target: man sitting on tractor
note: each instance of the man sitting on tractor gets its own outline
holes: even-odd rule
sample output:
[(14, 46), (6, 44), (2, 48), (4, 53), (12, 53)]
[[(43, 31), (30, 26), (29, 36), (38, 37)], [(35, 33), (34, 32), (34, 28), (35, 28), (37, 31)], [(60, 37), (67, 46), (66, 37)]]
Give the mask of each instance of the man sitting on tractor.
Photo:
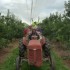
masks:
[[(40, 32), (35, 29), (37, 28), (34, 28), (27, 33), (27, 37), (28, 41), (32, 40), (34, 37), (38, 40), (38, 39), (43, 42), (40, 43), (43, 43), (42, 48), (44, 52), (45, 56), (46, 56), (50, 55), (49, 48), (48, 49), (48, 44), (47, 44), (44, 36), (42, 36)], [(26, 45), (22, 43), (22, 44), (19, 49), (19, 55), (20, 57), (24, 57), (24, 52), (26, 51), (26, 47), (27, 43), (25, 41)], [(35, 36), (36, 36), (37, 37), (35, 37)]]
[(34, 28), (33, 27), (32, 32), (29, 36), (29, 40), (33, 39), (32, 38), (32, 36), (37, 36), (37, 39), (39, 39), (39, 36), (36, 30), (36, 28)]

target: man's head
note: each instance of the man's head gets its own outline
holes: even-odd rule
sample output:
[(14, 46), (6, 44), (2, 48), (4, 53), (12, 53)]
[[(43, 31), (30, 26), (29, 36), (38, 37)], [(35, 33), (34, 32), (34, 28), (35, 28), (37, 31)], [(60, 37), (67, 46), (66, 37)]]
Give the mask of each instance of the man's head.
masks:
[(37, 30), (34, 26), (32, 29), (32, 33), (36, 33), (36, 29)]
[(31, 25), (27, 28), (32, 29), (32, 25)]

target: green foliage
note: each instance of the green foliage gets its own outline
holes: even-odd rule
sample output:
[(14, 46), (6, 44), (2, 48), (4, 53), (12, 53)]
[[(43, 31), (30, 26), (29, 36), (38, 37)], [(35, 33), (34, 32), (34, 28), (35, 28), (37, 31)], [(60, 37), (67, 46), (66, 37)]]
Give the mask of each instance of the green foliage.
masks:
[(6, 47), (8, 47), (9, 40), (2, 38), (0, 40), (0, 49)]
[(70, 16), (70, 0), (67, 1), (69, 2), (65, 2), (65, 6), (66, 14), (69, 18)]
[(8, 45), (8, 40), (12, 41), (13, 38), (19, 38), (23, 37), (23, 30), (25, 26), (25, 23), (22, 23), (22, 21), (18, 19), (17, 20), (14, 14), (10, 14), (10, 13), (9, 9), (8, 12), (6, 16), (2, 15), (1, 14), (0, 12), (0, 48), (6, 47), (7, 43)]
[[(65, 6), (65, 11), (67, 12), (62, 15), (57, 12), (55, 13), (57, 14), (50, 14), (50, 17), (45, 18), (42, 22), (42, 23), (39, 24), (42, 29), (43, 27), (43, 34), (51, 40), (53, 39), (57, 41), (59, 41), (63, 42), (61, 43), (66, 42), (67, 48), (70, 48), (67, 46), (70, 46), (69, 42), (70, 44), (70, 15), (69, 14), (70, 14), (69, 10), (70, 12), (70, 0), (68, 2), (68, 4), (66, 1)], [(67, 13), (69, 13), (68, 16)], [(67, 11), (67, 9), (68, 9), (68, 10)]]

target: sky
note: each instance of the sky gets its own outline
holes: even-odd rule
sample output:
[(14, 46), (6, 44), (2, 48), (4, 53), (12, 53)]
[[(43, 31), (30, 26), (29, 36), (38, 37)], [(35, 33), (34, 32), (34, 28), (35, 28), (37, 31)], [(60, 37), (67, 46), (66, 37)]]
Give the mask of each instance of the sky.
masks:
[[(32, 17), (34, 21), (38, 21), (38, 16), (39, 18), (39, 19), (41, 22), (44, 18), (49, 17), (50, 13), (53, 13), (58, 12), (62, 14), (63, 14), (64, 10), (64, 2), (69, 0), (33, 0), (33, 6), (32, 13)], [(31, 6), (32, 0), (0, 0), (0, 12), (5, 15), (6, 15), (7, 11), (7, 9), (9, 9), (11, 13), (15, 14), (15, 16), (22, 20), (22, 21), (28, 23), (29, 24), (31, 24), (30, 21), (31, 16), (30, 18), (31, 12)]]

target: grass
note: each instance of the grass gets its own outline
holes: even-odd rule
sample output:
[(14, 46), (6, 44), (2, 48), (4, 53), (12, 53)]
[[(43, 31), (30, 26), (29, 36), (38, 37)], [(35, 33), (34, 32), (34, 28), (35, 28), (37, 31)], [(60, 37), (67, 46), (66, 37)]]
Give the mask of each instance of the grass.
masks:
[(53, 50), (52, 54), (55, 61), (55, 69), (58, 70), (70, 70), (66, 65), (65, 66), (61, 57), (60, 59), (54, 51)]
[[(17, 48), (13, 50), (12, 53), (10, 53), (8, 57), (7, 57), (5, 62), (2, 64), (0, 64), (0, 70), (16, 70), (15, 67), (15, 62), (16, 58), (18, 55), (18, 49)], [(55, 66), (56, 70), (70, 70), (70, 69), (69, 69), (62, 63), (62, 59), (58, 57), (56, 53), (54, 52), (52, 52), (52, 57), (54, 58), (55, 62)], [(49, 65), (48, 61), (47, 63), (45, 62), (43, 62), (43, 64), (40, 68), (32, 67), (34, 66), (30, 67), (27, 62), (22, 63), (23, 66), (22, 67), (21, 66), (22, 70), (50, 70), (49, 67), (50, 69)]]
[(38, 68), (33, 66), (29, 66), (28, 63), (24, 62), (22, 68), (22, 70), (50, 70), (49, 63), (43, 62), (43, 65), (42, 66)]
[(3, 64), (0, 64), (0, 70), (15, 70), (15, 62), (16, 58), (18, 55), (18, 49), (17, 48), (13, 50), (8, 56)]

